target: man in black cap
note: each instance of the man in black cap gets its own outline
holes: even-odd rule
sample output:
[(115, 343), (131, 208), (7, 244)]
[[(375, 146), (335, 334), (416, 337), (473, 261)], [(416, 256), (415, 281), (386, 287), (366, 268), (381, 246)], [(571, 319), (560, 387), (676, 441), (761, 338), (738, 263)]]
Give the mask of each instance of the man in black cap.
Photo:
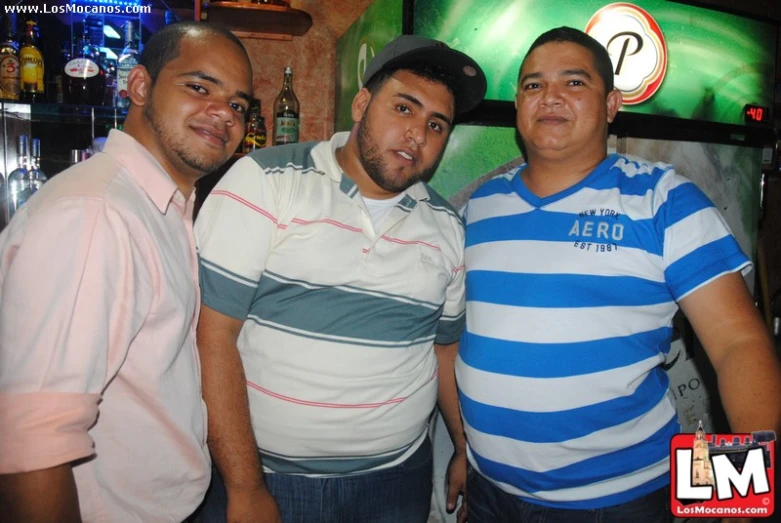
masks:
[(441, 158), (457, 116), (476, 107), (486, 92), (486, 79), (477, 62), (437, 41), (415, 36), (401, 36), (380, 51), (370, 63), (352, 105), (353, 129), (324, 141), (261, 149), (236, 163), (207, 198), (196, 223), (204, 298), (198, 335), (203, 371), (203, 393), (210, 411), (209, 443), (218, 471), (202, 517), (206, 522), (223, 520), (272, 521), (279, 517), (268, 495), (273, 496), (284, 522), (426, 522), (431, 498), (432, 455), (426, 427), (438, 400), (456, 447), (449, 476), (452, 506), (464, 485), (466, 472), (465, 445), (456, 396), (454, 360), (464, 323), (464, 232), (460, 216), (428, 184)]

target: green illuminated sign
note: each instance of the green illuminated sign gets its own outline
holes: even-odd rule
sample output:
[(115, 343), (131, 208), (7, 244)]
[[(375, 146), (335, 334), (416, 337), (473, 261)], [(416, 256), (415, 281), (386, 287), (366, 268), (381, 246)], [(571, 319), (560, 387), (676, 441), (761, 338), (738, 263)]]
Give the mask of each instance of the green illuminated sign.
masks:
[[(623, 111), (743, 125), (745, 104), (773, 107), (776, 28), (770, 24), (729, 14), (663, 0), (640, 0), (627, 4), (647, 12), (658, 25), (666, 44), (666, 70), (658, 89), (635, 105), (624, 105)], [(525, 52), (536, 37), (549, 29), (565, 25), (585, 30), (596, 13), (611, 4), (602, 0), (563, 0), (554, 3), (546, 0), (494, 0), (490, 2), (457, 0), (416, 0), (414, 13), (415, 33), (439, 39), (475, 58), (485, 71), (488, 79), (487, 99), (513, 101), (515, 94), (518, 69)], [(621, 56), (620, 44), (637, 45), (623, 40), (608, 48), (615, 65)], [(625, 70), (633, 67), (631, 46), (623, 55)], [(608, 34), (603, 43), (611, 40)]]
[(402, 32), (402, 0), (376, 0), (345, 33), (337, 42), (336, 51), (337, 65), (336, 86), (335, 131), (344, 131), (352, 128), (351, 105), (354, 97), (361, 87), (361, 79), (368, 63), (374, 54)]

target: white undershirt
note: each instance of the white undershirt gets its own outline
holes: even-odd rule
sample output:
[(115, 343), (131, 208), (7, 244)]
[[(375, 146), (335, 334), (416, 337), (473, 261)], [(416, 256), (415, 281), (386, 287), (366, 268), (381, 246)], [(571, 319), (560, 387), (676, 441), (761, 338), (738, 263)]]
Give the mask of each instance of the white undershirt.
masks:
[(401, 193), (391, 198), (385, 199), (370, 199), (362, 195), (364, 201), (373, 221), (375, 228), (379, 228), (394, 206), (404, 197), (405, 193)]

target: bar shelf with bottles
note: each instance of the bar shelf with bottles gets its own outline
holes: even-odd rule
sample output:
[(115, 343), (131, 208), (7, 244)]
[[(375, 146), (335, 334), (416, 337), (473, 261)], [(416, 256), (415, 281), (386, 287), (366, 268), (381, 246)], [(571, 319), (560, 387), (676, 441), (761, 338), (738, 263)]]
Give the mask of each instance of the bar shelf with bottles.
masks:
[(15, 168), (17, 162), (16, 153), (16, 141), (21, 134), (40, 138), (43, 150), (42, 161), (42, 170), (51, 176), (57, 174), (71, 165), (71, 150), (88, 150), (92, 152), (95, 143), (99, 143), (101, 138), (106, 137), (112, 128), (121, 128), (124, 118), (125, 112), (117, 108), (105, 106), (93, 106), (43, 103), (29, 104), (16, 102), (0, 101), (0, 122), (2, 133), (0, 143), (4, 150), (4, 154), (0, 155), (0, 175), (5, 175)]
[[(0, 158), (0, 175), (4, 177), (16, 166), (16, 140), (22, 135), (38, 137), (43, 148), (42, 168), (48, 174), (55, 175), (71, 165), (73, 157), (82, 158), (100, 148), (102, 140), (112, 128), (121, 128), (129, 103), (127, 96), (127, 74), (137, 63), (142, 30), (140, 16), (79, 15), (13, 15), (0, 13), (0, 143), (4, 151)], [(146, 18), (146, 26), (162, 25), (162, 20)], [(167, 13), (165, 23), (170, 23)]]
[[(51, 31), (49, 44), (42, 40), (37, 17), (27, 15), (22, 21), (16, 14), (5, 14), (0, 25), (0, 99), (33, 103), (60, 103), (84, 105), (107, 105), (127, 109), (127, 75), (137, 63), (141, 27), (140, 20), (117, 18), (111, 21), (105, 16), (88, 15), (81, 19), (64, 22), (51, 15), (42, 18)], [(121, 47), (107, 48), (110, 40), (121, 43)], [(122, 38), (113, 27), (121, 23)]]

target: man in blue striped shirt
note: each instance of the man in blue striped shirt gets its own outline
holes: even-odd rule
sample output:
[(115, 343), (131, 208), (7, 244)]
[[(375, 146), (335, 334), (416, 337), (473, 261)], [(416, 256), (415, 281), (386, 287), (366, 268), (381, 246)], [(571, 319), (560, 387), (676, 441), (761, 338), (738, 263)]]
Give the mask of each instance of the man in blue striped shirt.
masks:
[(467, 486), (470, 522), (548, 521), (668, 522), (669, 442), (680, 429), (668, 378), (661, 366), (670, 347), (673, 317), (679, 306), (690, 320), (718, 375), (721, 395), (733, 432), (779, 428), (781, 378), (772, 344), (740, 273), (751, 266), (713, 204), (695, 185), (664, 164), (640, 162), (607, 153), (607, 128), (622, 104), (621, 93), (614, 88), (610, 55), (596, 40), (573, 28), (560, 28), (543, 34), (533, 43), (521, 67), (516, 101), (518, 129), (525, 145), (527, 163), (482, 185), (473, 195), (466, 210), (467, 329), (462, 339), (456, 369), (471, 467)]

